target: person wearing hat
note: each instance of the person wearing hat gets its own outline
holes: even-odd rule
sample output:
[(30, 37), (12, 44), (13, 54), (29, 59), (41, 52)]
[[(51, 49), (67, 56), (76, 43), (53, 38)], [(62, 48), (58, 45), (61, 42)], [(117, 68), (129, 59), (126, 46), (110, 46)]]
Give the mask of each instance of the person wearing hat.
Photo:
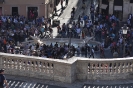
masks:
[(4, 83), (6, 86), (6, 88), (10, 88), (8, 86), (8, 84), (4, 75), (3, 75), (4, 73), (4, 69), (0, 69), (0, 88), (4, 88)]

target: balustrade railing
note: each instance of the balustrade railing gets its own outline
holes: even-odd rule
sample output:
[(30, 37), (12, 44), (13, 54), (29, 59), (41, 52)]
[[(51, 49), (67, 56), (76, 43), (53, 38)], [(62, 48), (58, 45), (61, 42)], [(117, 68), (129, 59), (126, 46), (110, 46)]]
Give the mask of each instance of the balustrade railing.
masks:
[(130, 58), (105, 59), (94, 59), (82, 58), (74, 57), (67, 60), (52, 59), (37, 57), (33, 57), (21, 55), (10, 54), (0, 53), (0, 68), (2, 68), (6, 69), (5, 72), (6, 74), (13, 75), (24, 76), (29, 77), (33, 77), (42, 79), (46, 79), (50, 80), (66, 82), (70, 83), (76, 80), (76, 79), (81, 80), (93, 79), (92, 80), (98, 79), (109, 80), (122, 79), (133, 78), (133, 61), (132, 57)]

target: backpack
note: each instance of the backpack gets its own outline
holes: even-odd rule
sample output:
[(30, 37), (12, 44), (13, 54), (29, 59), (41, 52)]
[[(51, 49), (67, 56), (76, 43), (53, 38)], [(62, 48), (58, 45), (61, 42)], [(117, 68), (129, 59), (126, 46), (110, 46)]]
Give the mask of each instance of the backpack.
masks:
[(95, 54), (94, 53), (94, 49), (91, 49), (91, 53)]

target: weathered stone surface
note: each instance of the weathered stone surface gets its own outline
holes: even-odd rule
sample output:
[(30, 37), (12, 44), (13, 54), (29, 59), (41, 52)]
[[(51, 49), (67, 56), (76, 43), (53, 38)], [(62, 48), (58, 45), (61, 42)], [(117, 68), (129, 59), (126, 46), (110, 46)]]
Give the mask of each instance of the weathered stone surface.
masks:
[[(132, 57), (128, 58), (102, 59), (97, 59), (79, 58), (77, 57), (71, 58), (68, 60), (49, 59), (45, 58), (36, 57), (32, 57), (21, 55), (16, 55), (0, 53), (0, 62), (1, 63), (0, 66), (7, 70), (5, 70), (5, 72), (6, 74), (19, 76), (30, 77), (41, 79), (45, 79), (49, 80), (58, 81), (69, 83), (71, 83), (75, 81), (76, 80), (85, 80), (89, 79), (94, 80), (115, 80), (122, 79), (133, 78), (133, 59)], [(3, 58), (4, 56), (4, 60)], [(41, 61), (41, 65), (40, 63)]]

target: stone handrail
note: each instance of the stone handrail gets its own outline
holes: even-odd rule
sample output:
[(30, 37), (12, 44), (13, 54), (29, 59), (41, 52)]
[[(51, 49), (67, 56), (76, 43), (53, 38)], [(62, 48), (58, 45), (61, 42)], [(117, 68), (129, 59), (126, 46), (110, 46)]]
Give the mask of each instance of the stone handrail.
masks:
[(71, 66), (73, 63), (62, 60), (58, 60), (45, 58), (37, 57), (28, 56), (20, 55), (10, 54), (0, 53), (0, 68), (4, 68), (5, 70), (5, 74), (14, 75), (29, 77), (32, 77), (42, 79), (46, 79), (51, 80), (71, 83), (73, 81), (75, 80), (71, 80), (72, 77)]
[(93, 59), (74, 57), (67, 60), (52, 59), (37, 57), (28, 56), (11, 54), (1, 53), (0, 54), (0, 68), (2, 68), (6, 69), (5, 72), (5, 74), (23, 76), (28, 77), (32, 77), (42, 79), (46, 79), (56, 81), (58, 81), (70, 83), (74, 82), (76, 80), (85, 80), (89, 79), (94, 80), (98, 79), (101, 80), (111, 80), (122, 79), (133, 78), (133, 60), (131, 56), (131, 58), (127, 58), (103, 59)]

